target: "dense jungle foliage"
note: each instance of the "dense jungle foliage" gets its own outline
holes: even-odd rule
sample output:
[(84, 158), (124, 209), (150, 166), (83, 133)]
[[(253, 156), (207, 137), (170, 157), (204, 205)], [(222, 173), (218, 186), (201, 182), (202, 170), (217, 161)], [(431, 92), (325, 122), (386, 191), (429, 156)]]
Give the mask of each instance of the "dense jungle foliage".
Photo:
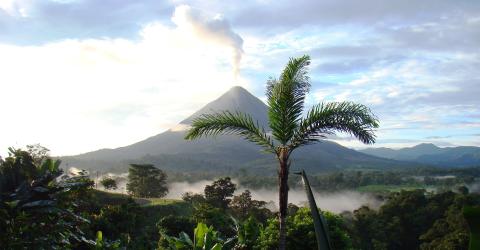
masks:
[[(11, 149), (9, 156), (0, 161), (0, 249), (276, 249), (278, 242), (278, 216), (266, 202), (253, 199), (250, 191), (237, 192), (237, 185), (228, 177), (216, 179), (200, 193), (185, 193), (182, 200), (137, 197), (98, 191), (93, 188), (93, 181), (83, 172), (65, 174), (60, 167), (60, 162), (50, 159), (46, 153)], [(480, 195), (469, 191), (464, 185), (455, 189), (436, 192), (419, 189), (391, 192), (384, 195), (384, 202), (380, 208), (375, 209), (364, 206), (352, 211), (346, 211), (340, 214), (322, 211), (327, 221), (330, 236), (334, 249), (467, 249), (469, 238), (469, 228), (461, 212), (465, 205), (480, 206)], [(309, 209), (290, 204), (288, 208), (287, 249), (316, 249), (312, 218)], [(371, 180), (400, 179), (407, 182), (403, 177), (386, 173), (372, 172), (365, 173), (347, 172), (312, 178), (311, 183), (318, 187), (322, 185), (341, 187), (350, 187), (366, 176)], [(476, 169), (464, 170), (465, 175), (456, 175), (468, 181), (470, 174)], [(435, 181), (445, 181), (441, 179), (431, 177)], [(447, 176), (452, 173), (440, 173)], [(416, 174), (423, 177), (428, 174)]]

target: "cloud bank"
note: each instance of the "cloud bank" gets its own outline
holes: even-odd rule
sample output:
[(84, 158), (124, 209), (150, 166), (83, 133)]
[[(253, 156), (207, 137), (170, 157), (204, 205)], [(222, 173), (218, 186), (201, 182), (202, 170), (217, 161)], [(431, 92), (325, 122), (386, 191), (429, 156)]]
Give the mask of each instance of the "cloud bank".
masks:
[[(0, 100), (4, 117), (12, 117), (16, 124), (2, 123), (0, 129), (0, 152), (8, 147), (40, 142), (53, 150), (53, 154), (74, 154), (101, 148), (127, 145), (166, 130), (235, 84), (245, 86), (261, 99), (268, 76), (278, 76), (289, 57), (311, 54), (312, 95), (307, 98), (308, 105), (321, 101), (349, 100), (366, 104), (379, 116), (381, 126), (378, 132), (378, 146), (397, 147), (410, 146), (426, 141), (441, 145), (480, 145), (477, 135), (480, 129), (479, 77), (480, 61), (480, 2), (465, 0), (454, 1), (444, 0), (407, 1), (303, 0), (298, 1), (246, 0), (241, 2), (186, 0), (167, 1), (25, 0), (2, 0), (0, 4), (0, 87), (5, 94)], [(31, 121), (41, 121), (46, 113), (56, 118), (56, 124), (31, 126)], [(364, 146), (354, 140), (337, 140), (343, 145), (359, 148)], [(231, 75), (232, 66), (236, 76), (241, 67), (241, 76), (236, 79)], [(17, 111), (10, 110), (11, 104), (15, 102)], [(56, 98), (41, 98), (52, 95)]]
[[(182, 5), (175, 13), (174, 19), (180, 24), (173, 27), (157, 22), (147, 24), (138, 32), (139, 40), (130, 40), (118, 38), (84, 39), (67, 39), (44, 44), (27, 46), (0, 44), (0, 82), (3, 95), (0, 101), (3, 117), (15, 117), (15, 122), (3, 123), (0, 128), (0, 155), (10, 146), (22, 147), (27, 144), (40, 143), (51, 149), (53, 155), (74, 154), (100, 148), (108, 148), (131, 144), (171, 128), (205, 104), (221, 95), (234, 85), (249, 86), (248, 81), (233, 74), (231, 63), (233, 50), (235, 71), (237, 71), (241, 53), (241, 38), (233, 32), (225, 18), (207, 18), (203, 13)], [(21, 113), (30, 115), (17, 116)]]

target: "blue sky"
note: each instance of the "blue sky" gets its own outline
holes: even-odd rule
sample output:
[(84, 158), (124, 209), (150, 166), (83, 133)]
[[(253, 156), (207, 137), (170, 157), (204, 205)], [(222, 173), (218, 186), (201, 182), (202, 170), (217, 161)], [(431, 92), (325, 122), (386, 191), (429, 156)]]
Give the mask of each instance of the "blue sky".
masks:
[[(429, 141), (439, 146), (480, 145), (480, 2), (436, 0), (414, 1), (349, 0), (293, 1), (250, 0), (242, 1), (206, 1), (30, 0), (0, 0), (0, 102), (3, 118), (0, 127), (0, 153), (10, 146), (20, 147), (27, 144), (40, 143), (51, 149), (53, 154), (75, 154), (98, 149), (125, 146), (173, 127), (181, 120), (235, 85), (242, 85), (261, 99), (264, 95), (265, 83), (269, 76), (277, 76), (290, 57), (308, 54), (313, 58), (310, 70), (312, 89), (307, 101), (308, 106), (323, 101), (354, 101), (368, 105), (381, 120), (377, 146), (402, 147)], [(365, 146), (344, 135), (332, 138), (346, 146), (360, 148)]]

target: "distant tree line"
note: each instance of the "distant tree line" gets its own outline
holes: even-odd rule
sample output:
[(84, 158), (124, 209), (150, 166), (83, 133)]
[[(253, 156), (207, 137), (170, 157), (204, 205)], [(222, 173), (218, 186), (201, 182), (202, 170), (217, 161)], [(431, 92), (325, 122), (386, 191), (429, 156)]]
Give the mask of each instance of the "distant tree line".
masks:
[[(474, 183), (476, 178), (480, 178), (480, 168), (466, 168), (450, 169), (428, 168), (416, 168), (418, 169), (394, 170), (371, 170), (367, 171), (355, 170), (347, 170), (315, 175), (310, 177), (310, 183), (315, 190), (322, 191), (327, 191), (350, 190), (365, 186), (374, 185), (408, 185), (420, 187), (432, 186), (444, 189), (450, 189), (460, 185), (468, 185)], [(254, 175), (246, 171), (239, 170), (231, 176), (237, 181), (240, 186), (251, 189), (272, 188), (276, 187), (277, 178), (273, 176), (262, 176)], [(213, 174), (170, 173), (170, 182), (183, 181), (194, 182), (202, 180), (216, 178)], [(300, 178), (296, 176), (291, 176), (289, 182), (290, 188), (302, 188)]]

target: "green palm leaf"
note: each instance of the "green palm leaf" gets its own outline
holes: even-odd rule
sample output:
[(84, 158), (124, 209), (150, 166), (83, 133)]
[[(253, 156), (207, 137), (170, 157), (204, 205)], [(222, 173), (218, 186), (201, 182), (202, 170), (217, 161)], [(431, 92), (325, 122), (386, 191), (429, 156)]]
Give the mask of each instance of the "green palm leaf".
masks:
[(270, 79), (267, 83), (267, 89), (268, 107), (269, 125), (272, 130), (273, 137), (284, 145), (288, 142), (293, 135), (294, 131), (297, 127), (303, 113), (305, 97), (309, 90), (310, 86), (309, 78), (307, 73), (307, 67), (310, 63), (310, 57), (306, 55), (298, 58), (291, 58), (278, 80), (274, 79)]
[(325, 137), (326, 134), (331, 134), (335, 131), (345, 132), (355, 137), (364, 143), (370, 144), (375, 142), (375, 138), (374, 129), (379, 127), (377, 118), (371, 113), (370, 109), (363, 105), (350, 102), (333, 102), (329, 103), (321, 103), (312, 107), (305, 118), (300, 121), (300, 124), (292, 139), (290, 146), (293, 149), (297, 147), (311, 143)]
[(184, 139), (193, 140), (205, 136), (215, 136), (221, 134), (236, 134), (263, 147), (266, 151), (275, 153), (275, 148), (272, 140), (266, 133), (264, 128), (259, 126), (258, 122), (254, 122), (253, 118), (249, 115), (239, 112), (233, 113), (229, 111), (224, 111), (220, 113), (210, 114), (205, 114), (193, 120), (192, 127), (188, 132)]

